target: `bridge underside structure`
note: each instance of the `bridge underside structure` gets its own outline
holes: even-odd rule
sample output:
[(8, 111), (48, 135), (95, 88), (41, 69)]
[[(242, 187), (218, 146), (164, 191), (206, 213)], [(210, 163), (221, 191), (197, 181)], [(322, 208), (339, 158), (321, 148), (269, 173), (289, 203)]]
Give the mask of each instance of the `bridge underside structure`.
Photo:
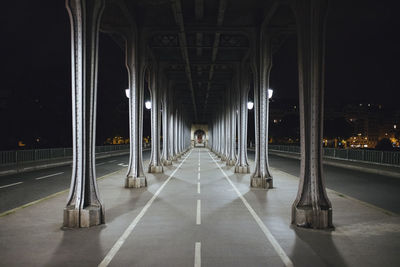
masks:
[[(191, 124), (208, 124), (208, 147), (238, 173), (252, 173), (249, 186), (267, 189), (274, 186), (268, 163), (268, 89), (273, 54), (290, 35), (297, 35), (298, 46), (301, 146), (301, 172), (297, 197), (292, 207), (292, 224), (301, 227), (324, 229), (332, 227), (332, 208), (326, 193), (322, 171), (322, 126), (323, 120), (325, 24), (327, 13), (327, 0), (252, 0), (248, 1), (216, 0), (65, 0), (71, 23), (73, 119), (73, 171), (70, 191), (64, 213), (64, 227), (88, 227), (105, 223), (104, 205), (98, 193), (95, 170), (95, 154), (96, 102), (99, 31), (107, 32), (125, 52), (129, 86), (130, 159), (125, 181), (125, 188), (138, 188), (147, 186), (142, 160), (143, 104), (145, 90), (149, 90), (152, 104), (151, 115), (151, 157), (147, 172), (154, 173), (163, 172), (163, 166), (172, 164), (191, 148)], [(248, 95), (251, 89), (254, 93), (256, 151), (254, 170), (250, 170), (247, 158), (247, 109)], [(162, 134), (162, 149), (159, 141)]]

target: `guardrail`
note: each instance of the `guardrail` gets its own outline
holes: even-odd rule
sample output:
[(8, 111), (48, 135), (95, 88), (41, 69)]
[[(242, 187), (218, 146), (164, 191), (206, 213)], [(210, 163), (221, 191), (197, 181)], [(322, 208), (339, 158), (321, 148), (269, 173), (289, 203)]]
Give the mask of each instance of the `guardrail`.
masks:
[[(372, 163), (386, 165), (396, 166), (400, 166), (400, 152), (386, 151), (367, 150), (361, 149), (349, 149), (327, 148), (323, 148), (323, 156), (326, 158), (332, 158), (353, 161), (367, 162)], [(300, 146), (280, 145), (269, 145), (269, 149), (272, 150), (288, 152), (296, 153), (300, 153)]]
[[(6, 151), (0, 151), (0, 166), (15, 165), (22, 163), (26, 163), (42, 161), (51, 160), (72, 158), (73, 153), (72, 148), (53, 148), (49, 149), (40, 149), (28, 150)], [(129, 150), (129, 145), (108, 145), (106, 146), (96, 146), (96, 154), (112, 152), (116, 151)]]

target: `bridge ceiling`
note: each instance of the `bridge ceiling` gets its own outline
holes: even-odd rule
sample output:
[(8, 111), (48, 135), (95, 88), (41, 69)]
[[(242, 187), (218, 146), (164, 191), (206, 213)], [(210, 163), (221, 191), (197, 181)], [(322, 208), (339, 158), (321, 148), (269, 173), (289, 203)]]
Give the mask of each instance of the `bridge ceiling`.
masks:
[[(108, 0), (102, 23), (102, 29), (111, 33), (113, 28), (124, 27), (133, 21), (143, 34), (144, 42), (156, 59), (162, 63), (164, 73), (175, 91), (176, 101), (183, 105), (193, 116), (193, 120), (197, 122), (207, 122), (215, 111), (221, 106), (225, 91), (233, 89), (233, 80), (236, 67), (245, 57), (252, 45), (252, 33), (256, 32), (263, 21), (268, 20), (275, 31), (274, 47), (279, 47), (289, 34), (293, 33), (294, 20), (288, 6), (288, 1), (265, 0), (124, 0)], [(123, 42), (116, 37), (116, 42)]]

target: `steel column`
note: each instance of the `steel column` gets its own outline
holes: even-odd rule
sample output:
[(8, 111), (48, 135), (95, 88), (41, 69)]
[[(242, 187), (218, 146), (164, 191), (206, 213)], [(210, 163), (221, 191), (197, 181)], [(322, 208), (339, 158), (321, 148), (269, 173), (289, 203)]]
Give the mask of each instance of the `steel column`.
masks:
[(256, 44), (256, 49), (252, 63), (254, 80), (254, 92), (255, 132), (255, 146), (256, 144), (255, 170), (252, 175), (251, 182), (251, 187), (269, 188), (273, 188), (273, 183), (272, 176), (269, 169), (268, 158), (268, 132), (269, 110), (269, 101), (268, 97), (269, 79), (270, 72), (272, 65), (272, 37), (263, 29), (261, 29), (258, 44)]
[(332, 228), (332, 207), (326, 193), (322, 168), (322, 150), (324, 83), (325, 64), (324, 60), (325, 52), (325, 33), (327, 9), (327, 0), (298, 0), (294, 2), (294, 10), (297, 22), (298, 47), (299, 65), (299, 81), (300, 125), (301, 157), (300, 180), (297, 197), (292, 207), (292, 224), (302, 227), (306, 227), (320, 229)]
[(138, 188), (147, 186), (146, 178), (144, 175), (142, 163), (142, 141), (140, 132), (143, 126), (143, 119), (141, 110), (143, 109), (144, 79), (144, 53), (139, 52), (143, 46), (139, 44), (139, 37), (136, 29), (127, 29), (124, 31), (119, 32), (125, 40), (126, 58), (126, 66), (129, 78), (129, 86), (130, 90), (129, 94), (129, 117), (130, 139), (130, 154), (125, 182), (125, 187), (130, 188)]
[(161, 162), (160, 151), (160, 122), (161, 124), (160, 117), (160, 94), (159, 73), (159, 68), (154, 63), (149, 71), (150, 76), (149, 81), (149, 87), (151, 95), (152, 108), (151, 109), (151, 145), (152, 143), (150, 161), (148, 169), (149, 173), (163, 173), (163, 167)]
[(240, 71), (237, 75), (239, 75), (237, 82), (240, 87), (238, 91), (239, 98), (238, 117), (238, 152), (237, 161), (235, 167), (235, 173), (250, 173), (250, 167), (248, 163), (247, 150), (247, 138), (248, 110), (247, 105), (248, 99), (249, 85), (249, 71), (247, 67), (243, 64), (241, 64)]
[(97, 83), (98, 61), (98, 41), (100, 21), (105, 5), (105, 0), (67, 0), (66, 5), (69, 15), (71, 26), (71, 52), (72, 80), (72, 104), (73, 126), (73, 160), (71, 184), (66, 206), (64, 209), (64, 217), (63, 226), (73, 228), (88, 227), (104, 223), (104, 207), (99, 197), (96, 178), (95, 165), (95, 144), (96, 122)]

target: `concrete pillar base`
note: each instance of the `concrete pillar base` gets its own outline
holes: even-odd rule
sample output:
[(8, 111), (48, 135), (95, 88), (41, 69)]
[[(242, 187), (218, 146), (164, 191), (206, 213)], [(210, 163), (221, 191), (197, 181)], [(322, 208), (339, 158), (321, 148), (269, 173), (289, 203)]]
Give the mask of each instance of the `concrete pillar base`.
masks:
[(236, 160), (227, 160), (226, 163), (227, 166), (235, 166), (236, 162)]
[(172, 160), (163, 160), (163, 164), (164, 166), (168, 166), (172, 165)]
[(250, 166), (235, 166), (235, 173), (250, 173)]
[(221, 158), (221, 161), (226, 161), (228, 159), (223, 155), (219, 158)]
[(269, 189), (273, 188), (273, 185), (272, 178), (266, 178), (256, 177), (252, 177), (251, 180), (251, 187), (256, 188), (260, 188)]
[(63, 227), (70, 228), (83, 228), (90, 227), (102, 224), (104, 224), (105, 219), (104, 216), (104, 209), (100, 206), (89, 206), (81, 210), (73, 208), (67, 208), (69, 207), (64, 208), (64, 216)]
[(293, 207), (292, 213), (292, 224), (293, 224), (299, 227), (319, 229), (333, 229), (332, 218), (332, 208), (322, 208), (316, 212), (316, 216), (315, 216), (312, 206), (304, 206), (302, 207)]
[(125, 181), (125, 188), (140, 188), (147, 187), (147, 182), (146, 177), (135, 177), (137, 178), (131, 177), (127, 177)]
[(149, 166), (149, 168), (148, 172), (151, 173), (163, 173), (163, 166), (157, 165), (159, 166)]

